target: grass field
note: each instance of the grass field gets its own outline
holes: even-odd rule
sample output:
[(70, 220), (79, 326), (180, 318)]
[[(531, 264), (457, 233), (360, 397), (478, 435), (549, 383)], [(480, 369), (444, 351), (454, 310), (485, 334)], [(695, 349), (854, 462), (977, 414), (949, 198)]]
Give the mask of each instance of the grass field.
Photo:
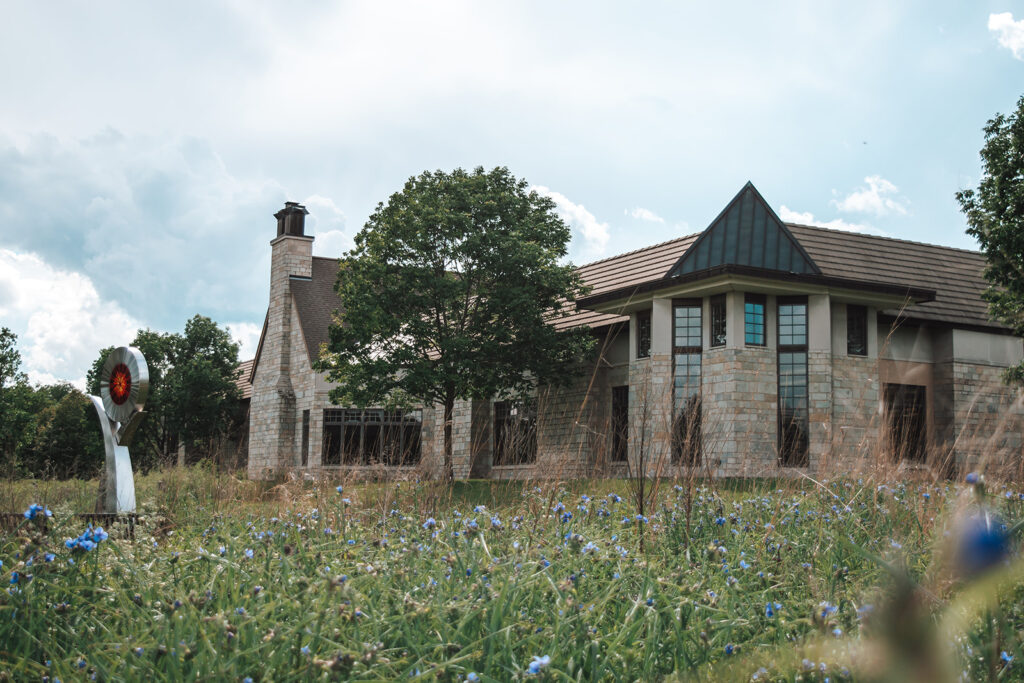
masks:
[[(147, 519), (134, 540), (91, 533), (70, 513), (91, 507), (96, 485), (8, 483), (3, 496), (9, 504), (39, 502), (55, 512), (42, 532), (43, 510), (0, 538), (0, 672), (12, 680), (307, 680), (648, 680), (684, 678), (738, 680), (1020, 680), (1024, 674), (1024, 574), (1012, 525), (1024, 512), (1021, 492), (996, 486), (851, 480), (790, 482), (662, 483), (652, 506), (639, 519), (628, 481), (464, 483), (450, 489), (435, 483), (351, 484), (336, 492), (335, 483), (262, 485), (200, 470), (171, 471), (140, 479), (138, 492)], [(993, 515), (990, 528), (981, 521), (982, 509)]]

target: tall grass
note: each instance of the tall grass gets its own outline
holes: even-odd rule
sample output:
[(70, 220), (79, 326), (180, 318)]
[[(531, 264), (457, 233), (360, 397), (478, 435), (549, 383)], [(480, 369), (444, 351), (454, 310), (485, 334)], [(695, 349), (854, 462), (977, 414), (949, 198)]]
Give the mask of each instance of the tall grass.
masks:
[(1024, 612), (1020, 563), (971, 581), (954, 572), (947, 550), (964, 510), (982, 503), (1009, 521), (1022, 515), (1021, 492), (992, 486), (987, 494), (969, 486), (870, 480), (801, 481), (745, 480), (695, 486), (687, 530), (684, 487), (664, 485), (640, 527), (626, 498), (627, 481), (578, 481), (571, 490), (556, 483), (466, 483), (437, 500), (430, 482), (350, 484), (341, 491), (320, 482), (251, 483), (195, 468), (142, 479), (139, 496), (146, 508), (163, 508), (173, 525), (145, 525), (136, 540), (110, 538), (89, 552), (67, 550), (61, 541), (83, 531), (75, 519), (58, 513), (44, 535), (28, 520), (19, 533), (0, 538), (4, 592), (0, 594), (0, 670), (17, 680), (40, 677), (116, 679), (297, 680), (307, 678), (465, 680), (471, 672), (483, 680), (653, 680), (668, 677), (840, 680), (883, 677), (906, 663), (939, 679), (1019, 678)]

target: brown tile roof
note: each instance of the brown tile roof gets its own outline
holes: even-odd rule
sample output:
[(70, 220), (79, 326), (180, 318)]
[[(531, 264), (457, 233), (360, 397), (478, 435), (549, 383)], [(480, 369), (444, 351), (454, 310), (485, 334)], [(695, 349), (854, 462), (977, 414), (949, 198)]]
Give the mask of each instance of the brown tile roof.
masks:
[(252, 385), (250, 380), (250, 376), (255, 358), (243, 361), (239, 364), (238, 371), (236, 376), (235, 383), (241, 394), (241, 399), (251, 399), (252, 395)]
[(340, 302), (334, 289), (340, 260), (321, 257), (312, 257), (312, 276), (310, 280), (292, 279), (290, 284), (309, 358), (311, 362), (318, 358), (321, 344), (328, 342), (328, 331), (334, 311), (340, 307)]
[[(686, 236), (580, 266), (579, 271), (584, 281), (593, 288), (588, 296), (600, 294), (629, 286), (662, 278), (696, 239), (700, 233)], [(582, 325), (597, 327), (627, 320), (629, 316), (620, 316), (585, 310), (573, 310), (570, 305), (562, 308), (563, 316), (553, 323), (559, 329)]]
[[(936, 291), (935, 301), (908, 306), (904, 313), (912, 318), (965, 325), (1000, 327), (988, 319), (987, 305), (979, 296), (987, 285), (982, 275), (984, 256), (979, 252), (810, 226), (786, 223), (788, 228), (819, 267), (823, 276)], [(698, 237), (700, 233), (686, 236), (580, 266), (579, 270), (584, 280), (592, 287), (591, 296), (662, 280), (672, 267)], [(309, 358), (317, 359), (321, 342), (327, 341), (333, 311), (340, 307), (333, 287), (337, 274), (338, 260), (314, 256), (311, 281), (292, 279), (291, 286)], [(598, 327), (624, 321), (628, 317), (572, 308), (567, 304), (554, 324), (560, 329), (581, 325)]]
[[(935, 301), (910, 305), (903, 311), (908, 317), (964, 325), (1001, 327), (988, 318), (987, 305), (980, 297), (987, 284), (982, 274), (986, 260), (980, 252), (810, 226), (786, 223), (788, 228), (819, 267), (824, 277), (935, 291)], [(625, 298), (630, 287), (652, 285), (665, 278), (671, 267), (697, 237), (692, 235), (580, 267), (585, 280), (595, 286), (590, 296), (621, 289)], [(563, 318), (556, 324), (562, 327), (578, 324), (601, 325), (624, 320), (624, 316), (613, 316), (584, 310)]]
[(837, 277), (930, 289), (936, 292), (935, 301), (908, 306), (904, 312), (909, 317), (955, 324), (1002, 327), (988, 319), (987, 304), (980, 295), (989, 285), (982, 275), (986, 259), (981, 252), (809, 226), (788, 224), (789, 228), (826, 275)]

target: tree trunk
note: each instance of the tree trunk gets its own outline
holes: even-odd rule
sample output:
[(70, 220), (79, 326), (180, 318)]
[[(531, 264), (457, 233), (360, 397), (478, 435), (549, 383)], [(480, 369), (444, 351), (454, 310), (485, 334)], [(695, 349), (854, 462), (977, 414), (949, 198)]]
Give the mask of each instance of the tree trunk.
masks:
[(451, 393), (446, 396), (444, 407), (444, 451), (443, 455), (444, 463), (444, 475), (446, 480), (451, 484), (454, 480), (454, 475), (452, 458), (453, 444), (453, 419), (454, 397)]

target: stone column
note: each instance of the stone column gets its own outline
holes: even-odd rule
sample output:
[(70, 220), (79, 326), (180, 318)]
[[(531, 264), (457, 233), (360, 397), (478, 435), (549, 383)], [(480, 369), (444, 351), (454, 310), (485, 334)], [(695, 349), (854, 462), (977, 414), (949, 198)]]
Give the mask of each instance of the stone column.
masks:
[(312, 237), (303, 235), (302, 217), (306, 209), (290, 203), (278, 215), (278, 235), (272, 242), (270, 293), (267, 321), (253, 384), (250, 415), (250, 434), (248, 468), (250, 478), (268, 477), (276, 470), (296, 464), (295, 427), (297, 419), (295, 393), (292, 383), (292, 332), (293, 312), (290, 277), (310, 278), (312, 269)]

